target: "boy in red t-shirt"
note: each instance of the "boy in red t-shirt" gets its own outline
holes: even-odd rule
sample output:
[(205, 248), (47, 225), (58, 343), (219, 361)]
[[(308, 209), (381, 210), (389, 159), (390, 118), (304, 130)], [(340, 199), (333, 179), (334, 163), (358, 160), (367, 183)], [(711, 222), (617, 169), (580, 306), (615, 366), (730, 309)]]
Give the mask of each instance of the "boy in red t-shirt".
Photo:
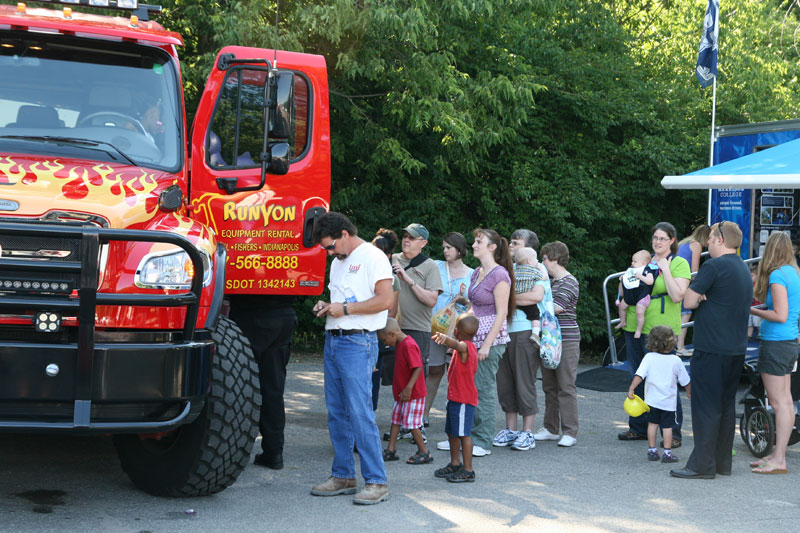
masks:
[[(475, 474), (472, 468), (473, 443), (470, 435), (474, 417), (474, 410), (478, 402), (478, 394), (474, 381), (478, 363), (477, 349), (471, 340), (477, 332), (479, 325), (478, 319), (473, 314), (461, 314), (457, 320), (453, 338), (441, 333), (436, 333), (432, 338), (438, 344), (443, 344), (454, 350), (448, 371), (447, 409), (445, 430), (449, 439), (451, 459), (448, 465), (435, 471), (434, 475), (450, 482), (474, 482)], [(459, 447), (463, 452), (463, 465), (459, 459)]]
[(421, 430), (426, 396), (427, 392), (424, 378), (420, 379), (423, 369), (420, 348), (413, 338), (403, 333), (395, 319), (390, 317), (385, 327), (377, 333), (380, 341), (387, 345), (396, 347), (392, 388), (395, 400), (392, 416), (389, 443), (383, 454), (384, 461), (393, 461), (399, 459), (395, 450), (398, 434), (401, 428), (410, 430), (418, 449), (417, 453), (408, 459), (406, 463), (417, 465), (433, 462), (433, 457), (427, 450)]

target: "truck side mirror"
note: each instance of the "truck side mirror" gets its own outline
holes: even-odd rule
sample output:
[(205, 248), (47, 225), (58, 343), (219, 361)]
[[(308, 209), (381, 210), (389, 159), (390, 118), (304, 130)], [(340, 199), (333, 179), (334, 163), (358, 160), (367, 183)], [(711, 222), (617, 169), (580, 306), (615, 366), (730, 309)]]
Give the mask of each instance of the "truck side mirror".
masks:
[(290, 72), (279, 72), (274, 75), (270, 82), (271, 95), (270, 96), (271, 102), (274, 106), (270, 115), (269, 134), (269, 139), (286, 139), (290, 138), (292, 131), (292, 127), (294, 96), (294, 74)]
[(279, 175), (284, 175), (288, 173), (290, 162), (290, 147), (289, 143), (283, 142), (275, 143), (270, 146), (270, 158), (268, 168), (270, 174)]

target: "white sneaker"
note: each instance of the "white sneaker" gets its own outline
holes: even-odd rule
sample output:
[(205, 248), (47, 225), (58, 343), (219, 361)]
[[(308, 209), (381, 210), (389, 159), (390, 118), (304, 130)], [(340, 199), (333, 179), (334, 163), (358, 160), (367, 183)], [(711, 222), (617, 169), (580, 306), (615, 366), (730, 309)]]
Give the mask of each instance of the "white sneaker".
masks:
[(492, 452), (477, 445), (473, 445), (473, 457), (482, 457), (488, 455), (490, 455)]
[(444, 440), (446, 441), (441, 441), (437, 443), (437, 446), (436, 446), (438, 450), (449, 451), (450, 449), (450, 445), (449, 440)]
[(533, 435), (530, 431), (521, 431), (514, 442), (511, 446), (511, 450), (524, 451), (535, 448), (535, 439)]
[(575, 445), (576, 443), (576, 438), (568, 435), (563, 435), (559, 441), (557, 446), (564, 447), (571, 447)]
[(497, 434), (493, 440), (492, 445), (496, 447), (503, 447), (508, 446), (514, 442), (519, 434), (519, 431), (514, 431), (507, 429), (501, 429)]
[(557, 440), (561, 439), (559, 435), (551, 433), (545, 428), (541, 428), (538, 432), (533, 435), (536, 441), (540, 441)]

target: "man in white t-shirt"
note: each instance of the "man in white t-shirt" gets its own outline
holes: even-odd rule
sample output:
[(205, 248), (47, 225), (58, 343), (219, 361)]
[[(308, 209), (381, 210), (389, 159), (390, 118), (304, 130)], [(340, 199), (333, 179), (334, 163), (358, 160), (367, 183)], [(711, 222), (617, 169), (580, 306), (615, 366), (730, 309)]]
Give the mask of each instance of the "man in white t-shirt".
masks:
[(379, 249), (357, 236), (357, 229), (347, 217), (339, 213), (329, 212), (318, 218), (314, 225), (313, 240), (335, 257), (331, 265), (329, 288), (332, 302), (318, 301), (312, 309), (318, 317), (326, 316), (326, 332), (324, 354), (324, 384), (330, 437), (335, 453), (330, 479), (312, 488), (311, 493), (317, 496), (331, 496), (356, 493), (357, 487), (353, 446), (357, 448), (366, 485), (353, 499), (356, 504), (376, 504), (389, 498), (379, 434), (372, 406), (372, 372), (378, 356), (378, 343), (376, 331), (385, 327), (389, 309), (393, 303), (392, 272), (388, 259)]

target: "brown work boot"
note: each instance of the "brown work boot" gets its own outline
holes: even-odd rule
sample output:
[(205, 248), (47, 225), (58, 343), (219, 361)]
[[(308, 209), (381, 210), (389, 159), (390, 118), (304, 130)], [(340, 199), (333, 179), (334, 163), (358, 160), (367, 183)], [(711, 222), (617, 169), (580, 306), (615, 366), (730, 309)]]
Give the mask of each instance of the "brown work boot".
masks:
[(317, 496), (332, 496), (344, 494), (355, 494), (357, 490), (357, 484), (356, 479), (349, 479), (337, 478), (332, 476), (326, 481), (313, 487), (311, 490), (311, 494)]
[(368, 483), (362, 491), (355, 495), (353, 502), (356, 504), (369, 505), (376, 504), (388, 499), (388, 488), (386, 484), (374, 484)]

